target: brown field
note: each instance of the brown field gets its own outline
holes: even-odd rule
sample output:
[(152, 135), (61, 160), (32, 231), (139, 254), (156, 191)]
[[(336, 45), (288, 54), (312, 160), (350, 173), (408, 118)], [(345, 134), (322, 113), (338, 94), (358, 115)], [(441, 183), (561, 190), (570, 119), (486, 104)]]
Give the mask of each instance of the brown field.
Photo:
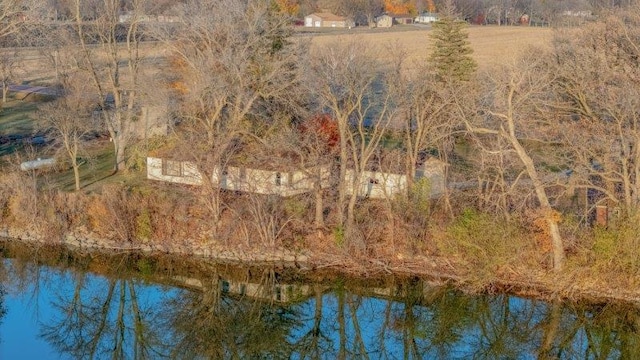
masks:
[[(412, 68), (426, 60), (430, 52), (432, 40), (428, 37), (431, 30), (431, 26), (396, 26), (388, 29), (355, 28), (350, 30), (342, 29), (314, 29), (313, 33), (306, 29), (296, 29), (296, 39), (310, 40), (312, 47), (329, 45), (336, 42), (351, 41), (365, 42), (373, 45), (379, 54), (391, 54), (388, 50), (389, 45), (396, 44), (402, 47), (406, 53), (407, 64)], [(503, 64), (516, 58), (523, 48), (530, 46), (547, 46), (552, 38), (553, 30), (549, 28), (504, 26), (472, 26), (467, 29), (472, 47), (474, 51), (473, 57), (477, 60), (481, 69), (497, 64)], [(38, 85), (48, 85), (53, 79), (53, 70), (51, 64), (47, 62), (41, 50), (30, 48), (4, 50), (13, 52), (17, 51), (20, 58), (19, 66), (16, 72), (18, 83), (23, 82)], [(141, 50), (147, 66), (143, 66), (144, 70), (153, 72), (161, 70), (167, 50), (159, 43), (142, 43)]]
[[(493, 65), (506, 63), (511, 61), (519, 55), (521, 51), (529, 46), (548, 46), (552, 37), (553, 30), (549, 28), (524, 27), (470, 26), (468, 30), (470, 43), (474, 51), (473, 56), (479, 64), (481, 69), (485, 69)], [(332, 33), (325, 32), (311, 37), (312, 46), (324, 46), (337, 42), (357, 40), (369, 43), (378, 48), (380, 54), (388, 53), (385, 48), (390, 44), (396, 43), (405, 49), (409, 63), (414, 64), (425, 62), (430, 52), (432, 42), (429, 37), (430, 27), (419, 28), (399, 27), (397, 31), (382, 30), (374, 29), (349, 33), (345, 30)]]

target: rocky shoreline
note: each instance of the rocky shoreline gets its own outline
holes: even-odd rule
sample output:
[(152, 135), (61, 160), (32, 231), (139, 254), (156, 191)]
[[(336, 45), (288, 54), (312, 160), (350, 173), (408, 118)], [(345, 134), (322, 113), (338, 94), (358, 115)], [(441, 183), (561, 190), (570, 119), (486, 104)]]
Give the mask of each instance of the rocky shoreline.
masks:
[[(317, 253), (306, 251), (296, 252), (284, 249), (267, 250), (235, 249), (222, 249), (220, 245), (198, 244), (194, 241), (168, 244), (146, 243), (123, 243), (99, 237), (83, 229), (68, 233), (58, 239), (45, 239), (36, 231), (22, 230), (5, 227), (0, 229), (0, 238), (10, 239), (29, 244), (65, 246), (72, 250), (104, 252), (137, 252), (150, 255), (161, 254), (187, 256), (212, 262), (223, 263), (243, 264), (255, 266), (268, 265), (297, 268), (304, 271), (327, 270), (358, 277), (400, 276), (409, 277), (419, 277), (435, 286), (453, 286), (467, 293), (505, 293), (550, 301), (558, 299), (602, 304), (612, 302), (640, 306), (640, 289), (634, 286), (617, 287), (592, 281), (574, 272), (556, 274), (550, 271), (533, 271), (503, 274), (485, 283), (478, 284), (473, 281), (473, 277), (460, 270), (451, 259), (423, 256), (382, 259), (371, 259), (354, 257), (347, 254), (331, 253)], [(629, 283), (637, 283), (640, 279), (629, 279)]]

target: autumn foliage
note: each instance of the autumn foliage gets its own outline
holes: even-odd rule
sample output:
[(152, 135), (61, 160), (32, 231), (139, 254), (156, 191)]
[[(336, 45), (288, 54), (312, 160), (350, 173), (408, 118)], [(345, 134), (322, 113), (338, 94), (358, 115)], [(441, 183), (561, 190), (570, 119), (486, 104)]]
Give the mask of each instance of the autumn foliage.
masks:
[(287, 14), (293, 16), (297, 15), (299, 11), (299, 5), (297, 1), (298, 0), (275, 0), (275, 7), (276, 5), (278, 11), (281, 13)]
[(384, 7), (386, 12), (398, 14), (412, 14), (416, 13), (416, 9), (415, 4), (409, 1), (405, 0), (384, 0)]
[(339, 131), (337, 121), (327, 114), (319, 114), (302, 123), (299, 128), (302, 134), (306, 137), (312, 136), (316, 138), (320, 141), (326, 144), (326, 149), (332, 151), (337, 147), (340, 139)]

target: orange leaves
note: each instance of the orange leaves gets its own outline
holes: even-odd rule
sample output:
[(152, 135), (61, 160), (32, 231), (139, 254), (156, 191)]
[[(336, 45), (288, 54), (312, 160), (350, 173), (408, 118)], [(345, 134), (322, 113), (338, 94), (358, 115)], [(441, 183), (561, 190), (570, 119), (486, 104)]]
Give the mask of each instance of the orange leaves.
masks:
[(552, 209), (541, 209), (534, 214), (532, 223), (535, 242), (544, 253), (549, 253), (553, 250), (551, 235), (549, 227), (549, 222), (559, 223), (562, 219), (561, 213)]
[(411, 1), (403, 0), (384, 0), (385, 11), (389, 13), (400, 14), (404, 14), (415, 13), (416, 11), (415, 5)]
[(427, 0), (427, 11), (431, 13), (434, 13), (436, 10), (435, 4), (434, 4), (433, 0)]

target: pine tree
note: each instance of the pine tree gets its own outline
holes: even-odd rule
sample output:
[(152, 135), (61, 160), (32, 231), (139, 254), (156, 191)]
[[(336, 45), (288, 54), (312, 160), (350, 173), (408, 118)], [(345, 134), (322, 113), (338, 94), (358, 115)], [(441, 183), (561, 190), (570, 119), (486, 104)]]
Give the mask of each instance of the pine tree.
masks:
[(468, 35), (465, 30), (466, 24), (464, 21), (456, 19), (453, 15), (447, 14), (433, 24), (433, 29), (430, 36), (434, 42), (432, 51), (429, 60), (435, 69), (437, 77), (442, 81), (454, 80), (463, 81), (468, 81), (477, 68), (477, 64), (471, 56), (473, 51), (468, 40)]

